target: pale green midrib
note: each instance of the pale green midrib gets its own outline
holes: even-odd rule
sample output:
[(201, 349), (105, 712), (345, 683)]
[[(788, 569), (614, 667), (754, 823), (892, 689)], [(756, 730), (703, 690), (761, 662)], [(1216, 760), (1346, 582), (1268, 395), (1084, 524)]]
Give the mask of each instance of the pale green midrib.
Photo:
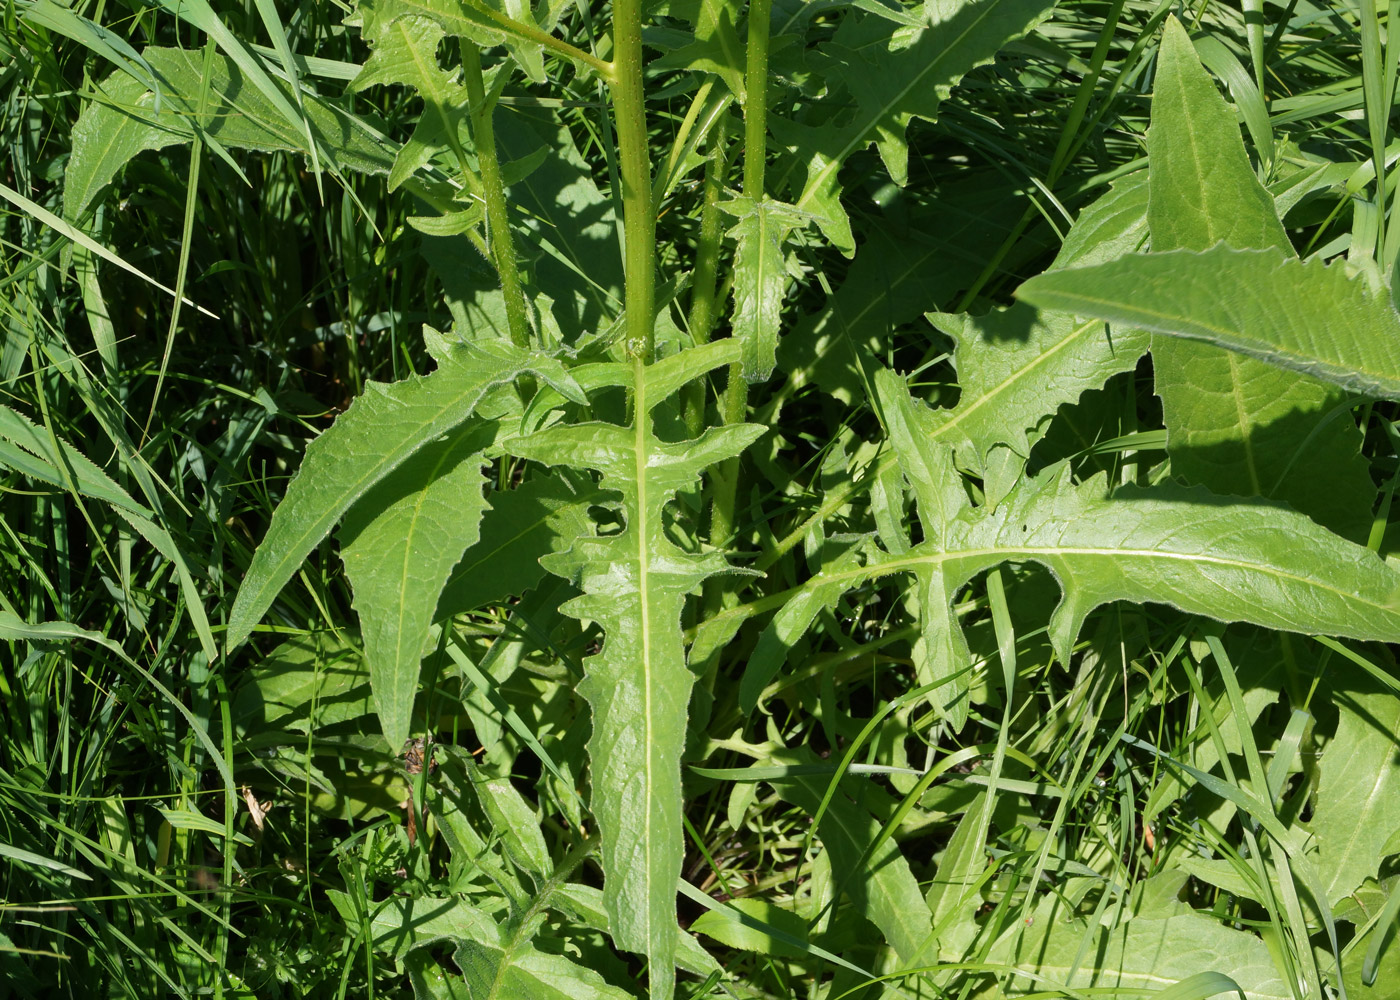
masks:
[(644, 876), (646, 907), (646, 952), (651, 957), (652, 938), (656, 931), (651, 903), (654, 875), (652, 824), (655, 778), (653, 770), (655, 740), (652, 680), (651, 615), (649, 596), (649, 506), (647, 492), (648, 425), (651, 418), (647, 398), (646, 366), (641, 356), (636, 355), (633, 364), (635, 390), (633, 459), (637, 501), (638, 602), (641, 622), (641, 656), (644, 715), (644, 792), (645, 800), (643, 834), (645, 864)]
[[(1377, 792), (1394, 783), (1388, 779), (1393, 776), (1393, 770), (1387, 766), (1378, 776), (1372, 787), (1372, 794), (1368, 796), (1357, 822), (1350, 824), (1344, 850), (1340, 852), (1339, 857), (1346, 858), (1351, 856), (1354, 846), (1361, 838), (1362, 833), (1371, 829), (1369, 818), (1376, 810), (1376, 803), (1385, 797)], [(1335, 877), (1342, 870), (1338, 867), (1326, 886), (1330, 900), (1331, 895), (1338, 887), (1335, 883)], [(1400, 737), (1400, 719), (1390, 727), (1390, 735), (1393, 741)], [(1354, 759), (1357, 755), (1353, 753), (1349, 759)]]
[[(1246, 332), (1239, 326), (1223, 327), (1196, 319), (1186, 319), (1180, 315), (1137, 305), (1125, 305), (1120, 299), (1108, 298), (1083, 292), (1056, 291), (1052, 293), (1060, 298), (1062, 311), (1077, 312), (1076, 304), (1097, 309), (1101, 314), (1115, 312), (1127, 322), (1163, 333), (1181, 335), (1185, 330), (1202, 339), (1229, 340), (1241, 345), (1248, 345), (1251, 350), (1239, 352), (1265, 360), (1272, 358), (1293, 358), (1317, 370), (1356, 374), (1372, 379), (1378, 384), (1393, 385), (1397, 379), (1394, 372), (1379, 372), (1373, 366), (1330, 359), (1316, 353), (1306, 354), (1299, 348), (1270, 343)], [(1167, 254), (1203, 256), (1206, 252), (1183, 250), (1163, 251)], [(1269, 250), (1233, 250), (1234, 254), (1266, 255)], [(1297, 262), (1281, 257), (1280, 265)]]
[[(1117, 977), (1115, 988), (1152, 985), (1173, 986), (1180, 982), (1179, 978), (1166, 978), (1150, 973), (1120, 971), (1107, 973), (1112, 977)], [(1059, 974), (1063, 983), (1070, 985), (1065, 977), (1086, 971), (1081, 966), (1037, 964), (1032, 966), (1036, 974), (1042, 976)], [(1292, 1000), (1292, 994), (1285, 994), (1250, 992), (1250, 1000)], [(1032, 975), (1020, 966), (1016, 966), (1016, 973), (1021, 976)]]
[(986, 405), (996, 401), (1002, 394), (1021, 384), (1023, 380), (1058, 358), (1061, 353), (1077, 345), (1085, 333), (1102, 325), (1101, 321), (1093, 320), (1077, 327), (1049, 349), (1036, 356), (1029, 365), (1016, 369), (1009, 378), (1003, 380), (965, 406), (961, 404), (950, 411), (930, 411), (936, 414), (949, 413), (948, 417), (935, 428), (933, 434), (935, 439), (957, 427), (964, 419), (977, 413)]
[(1064, 555), (1078, 555), (1102, 558), (1129, 556), (1194, 563), (1208, 563), (1222, 567), (1267, 574), (1273, 578), (1293, 581), (1308, 588), (1331, 592), (1351, 603), (1392, 613), (1398, 609), (1359, 597), (1352, 591), (1330, 586), (1318, 580), (1279, 570), (1270, 564), (1199, 554), (1166, 552), (1151, 549), (1099, 548), (1068, 546), (1034, 548), (1027, 546), (994, 545), (928, 554), (913, 554), (876, 564), (833, 573), (818, 574), (799, 586), (719, 613), (706, 624), (712, 624), (734, 616), (744, 619), (781, 605), (806, 590), (839, 583), (855, 584), (899, 572), (913, 572), (926, 564), (938, 564), (958, 559), (996, 556), (1004, 561), (1020, 558), (1039, 560)]
[(1249, 492), (1254, 495), (1265, 495), (1260, 482), (1260, 472), (1254, 444), (1253, 426), (1243, 396), (1243, 386), (1239, 371), (1241, 358), (1234, 352), (1227, 352), (1227, 359), (1231, 389), (1231, 395), (1236, 415), (1236, 423), (1239, 430), (1239, 439), (1242, 444), (1245, 456), (1244, 463), (1248, 472), (1250, 488)]

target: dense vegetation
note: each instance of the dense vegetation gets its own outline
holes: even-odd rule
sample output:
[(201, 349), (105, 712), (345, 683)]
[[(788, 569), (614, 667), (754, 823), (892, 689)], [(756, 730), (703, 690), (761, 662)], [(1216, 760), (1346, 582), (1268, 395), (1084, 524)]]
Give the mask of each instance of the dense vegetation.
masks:
[(0, 309), (0, 997), (786, 997), (1400, 997), (1400, 598), (1391, 507), (1400, 471), (1400, 318), (1394, 309), (1396, 5), (1124, 0), (610, 0), (361, 0), (354, 2), (7, 3), (0, 38)]

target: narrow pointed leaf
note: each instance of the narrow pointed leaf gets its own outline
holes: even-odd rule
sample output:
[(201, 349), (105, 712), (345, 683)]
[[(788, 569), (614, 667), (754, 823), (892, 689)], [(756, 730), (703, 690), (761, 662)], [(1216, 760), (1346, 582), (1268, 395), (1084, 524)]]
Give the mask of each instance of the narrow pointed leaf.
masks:
[(248, 570), (231, 614), (228, 641), (230, 649), (245, 639), (301, 563), (354, 503), (421, 448), (467, 421), (487, 391), (529, 370), (569, 399), (583, 401), (582, 393), (557, 360), (494, 341), (461, 346), (439, 360), (439, 369), (427, 377), (414, 377), (395, 384), (368, 382), (365, 392), (328, 431), (309, 445), (301, 468), (291, 483)]
[(792, 209), (772, 202), (740, 199), (726, 205), (726, 210), (739, 215), (739, 222), (729, 231), (735, 242), (733, 332), (742, 344), (742, 371), (746, 381), (757, 382), (768, 379), (775, 364), (781, 310), (787, 275), (783, 257), (782, 241), (793, 227)]
[(420, 663), (430, 641), (430, 629), (442, 590), (455, 563), (478, 538), (481, 518), (487, 506), (481, 469), (484, 449), (493, 442), (489, 424), (480, 422), (418, 451), (347, 513), (342, 532), (342, 556), (359, 617), (375, 705), (389, 746), (396, 750), (409, 738), (411, 714), (418, 685)]

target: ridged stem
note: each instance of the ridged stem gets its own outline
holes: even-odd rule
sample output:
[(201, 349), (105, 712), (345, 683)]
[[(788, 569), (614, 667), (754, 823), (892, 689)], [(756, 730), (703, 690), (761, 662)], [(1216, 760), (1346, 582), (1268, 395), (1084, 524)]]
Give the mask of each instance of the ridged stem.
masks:
[(471, 107), (470, 112), (487, 218), (488, 247), (501, 282), (510, 337), (515, 347), (529, 347), (529, 328), (512, 233), (510, 227), (504, 188), (496, 148), (491, 107), (487, 104), (479, 47), (463, 38), (461, 45), (464, 76)]

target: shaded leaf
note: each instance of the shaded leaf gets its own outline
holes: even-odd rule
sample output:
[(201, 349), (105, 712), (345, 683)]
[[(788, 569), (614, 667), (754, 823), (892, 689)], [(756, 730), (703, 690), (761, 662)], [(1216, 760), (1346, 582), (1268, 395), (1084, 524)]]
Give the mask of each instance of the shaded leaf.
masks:
[(1327, 744), (1322, 755), (1316, 803), (1310, 825), (1319, 850), (1317, 866), (1322, 875), (1329, 908), (1358, 889), (1366, 878), (1378, 876), (1384, 846), (1400, 825), (1400, 700), (1390, 691), (1355, 677), (1347, 689), (1333, 695), (1340, 714), (1336, 736)]
[[(292, 124), (244, 78), (241, 71), (230, 59), (215, 54), (210, 63), (209, 98), (205, 116), (198, 115), (204, 56), (197, 50), (149, 47), (142, 52), (163, 90), (160, 111), (155, 110), (155, 93), (126, 73), (113, 73), (96, 85), (105, 100), (90, 102), (72, 128), (72, 150), (64, 174), (64, 215), (72, 221), (81, 218), (104, 185), (138, 152), (192, 142), (196, 122), (202, 133), (229, 147), (310, 154), (305, 130)], [(320, 144), (318, 155), (333, 167), (367, 173), (388, 173), (395, 153), (394, 146), (328, 100), (303, 92), (303, 107), (313, 135)]]
[(815, 216), (828, 240), (848, 254), (855, 246), (848, 219), (840, 203), (839, 171), (850, 155), (875, 142), (894, 181), (902, 186), (908, 173), (905, 131), (914, 117), (936, 120), (940, 104), (966, 72), (991, 60), (1004, 45), (1028, 32), (1054, 9), (1046, 0), (969, 0), (932, 8), (929, 27), (900, 28), (877, 14), (849, 14), (821, 52), (831, 60), (826, 72), (830, 87), (843, 86), (855, 100), (856, 112), (843, 120), (815, 126), (773, 120), (773, 129), (779, 140), (793, 149), (797, 161), (805, 168), (805, 180), (791, 178), (795, 208)]

